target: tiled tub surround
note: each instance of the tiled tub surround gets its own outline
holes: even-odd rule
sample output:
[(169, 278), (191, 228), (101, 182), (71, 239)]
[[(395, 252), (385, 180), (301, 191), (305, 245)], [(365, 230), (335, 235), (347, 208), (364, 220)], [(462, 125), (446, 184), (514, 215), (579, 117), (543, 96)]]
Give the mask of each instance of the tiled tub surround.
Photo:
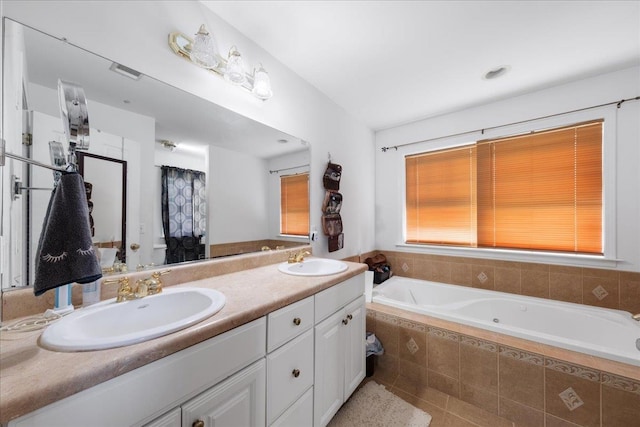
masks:
[(493, 290), (510, 293), (622, 310), (634, 313), (640, 313), (640, 273), (603, 269), (562, 266), (557, 265), (493, 260), (392, 251), (376, 251), (359, 256), (361, 261), (378, 253), (384, 253), (395, 275), (450, 284)]
[[(4, 425), (10, 420), (186, 348), (256, 319), (287, 305), (305, 298), (363, 272), (367, 267), (362, 264), (348, 263), (348, 271), (331, 276), (309, 277), (296, 277), (278, 272), (276, 263), (282, 261), (266, 255), (267, 258), (235, 260), (236, 264), (205, 262), (180, 266), (167, 277), (167, 285), (179, 283), (188, 286), (212, 288), (221, 291), (227, 298), (226, 305), (220, 312), (196, 325), (169, 335), (126, 347), (95, 351), (68, 353), (49, 351), (38, 346), (37, 341), (41, 331), (27, 332), (0, 332), (0, 423)], [(255, 264), (269, 260), (270, 264), (255, 268)], [(103, 297), (109, 298), (103, 289)], [(150, 273), (145, 272), (141, 275), (145, 277)]]
[(377, 358), (375, 379), (410, 397), (443, 409), (448, 399), (453, 399), (453, 404), (461, 408), (467, 403), (482, 409), (476, 416), (478, 425), (492, 426), (559, 427), (640, 427), (640, 368), (472, 327), (374, 303), (367, 306), (367, 330), (375, 333), (384, 346), (385, 353)]
[(430, 316), (579, 352), (634, 365), (640, 369), (640, 349), (636, 347), (636, 339), (640, 339), (640, 322), (634, 320), (628, 312), (500, 292), (445, 284), (395, 276), (373, 289), (373, 302), (387, 305)]

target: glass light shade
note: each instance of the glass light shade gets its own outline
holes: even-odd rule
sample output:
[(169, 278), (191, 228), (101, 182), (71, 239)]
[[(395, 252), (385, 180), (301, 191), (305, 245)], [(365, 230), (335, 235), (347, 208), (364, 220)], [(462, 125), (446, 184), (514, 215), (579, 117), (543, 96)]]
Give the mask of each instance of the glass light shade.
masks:
[(238, 85), (242, 85), (246, 80), (246, 76), (244, 68), (244, 64), (241, 55), (234, 46), (230, 49), (225, 75), (225, 79), (234, 84)]
[(214, 40), (207, 31), (203, 23), (195, 36), (190, 56), (193, 63), (205, 68), (214, 68), (218, 65), (218, 61), (216, 57), (217, 51)]
[(271, 98), (273, 94), (271, 87), (269, 75), (264, 68), (261, 66), (254, 71), (254, 82), (252, 92), (255, 96), (261, 99), (265, 100)]

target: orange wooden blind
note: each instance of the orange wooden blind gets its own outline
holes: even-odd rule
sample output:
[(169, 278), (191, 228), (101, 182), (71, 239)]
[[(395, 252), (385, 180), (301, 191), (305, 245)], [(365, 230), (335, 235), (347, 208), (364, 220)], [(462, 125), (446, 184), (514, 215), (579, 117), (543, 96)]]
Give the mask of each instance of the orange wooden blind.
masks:
[(482, 141), (475, 145), (450, 150), (438, 151), (406, 157), (406, 223), (407, 243), (422, 243), (602, 254), (602, 120), (551, 130), (492, 140)]
[(285, 176), (281, 176), (281, 234), (307, 236), (309, 233), (309, 190), (308, 185), (309, 177), (309, 173), (300, 174)]
[(475, 192), (476, 146), (465, 146), (465, 147), (421, 154), (406, 157), (406, 232), (407, 242), (475, 246), (476, 240), (475, 234), (476, 214)]
[(527, 249), (602, 254), (602, 122), (598, 121), (519, 136), (479, 142), (478, 147), (478, 165), (481, 172), (478, 179), (478, 245), (486, 247)]

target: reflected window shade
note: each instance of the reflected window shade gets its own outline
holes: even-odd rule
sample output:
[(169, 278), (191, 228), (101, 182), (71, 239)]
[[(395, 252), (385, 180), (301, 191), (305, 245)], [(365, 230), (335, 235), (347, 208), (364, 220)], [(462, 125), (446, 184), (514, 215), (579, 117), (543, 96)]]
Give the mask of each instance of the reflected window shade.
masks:
[(602, 121), (509, 138), (481, 142), (478, 146), (478, 246), (485, 247), (527, 249), (602, 254)]
[(410, 156), (405, 157), (406, 175), (406, 242), (411, 243), (421, 243), (472, 246), (476, 246), (476, 146), (466, 146), (464, 147)]
[(281, 234), (304, 236), (308, 236), (309, 232), (309, 173), (300, 174), (281, 177)]

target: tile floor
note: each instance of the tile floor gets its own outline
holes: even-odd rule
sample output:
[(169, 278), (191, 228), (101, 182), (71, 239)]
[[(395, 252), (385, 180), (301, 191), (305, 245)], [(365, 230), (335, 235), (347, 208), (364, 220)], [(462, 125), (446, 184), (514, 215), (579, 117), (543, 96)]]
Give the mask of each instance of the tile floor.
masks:
[(404, 390), (402, 382), (391, 384), (373, 374), (373, 376), (364, 380), (362, 384), (372, 380), (384, 385), (390, 391), (407, 402), (423, 410), (432, 416), (432, 421), (429, 427), (521, 427), (512, 422), (497, 416), (432, 388), (424, 388), (420, 390), (412, 389), (411, 392)]

